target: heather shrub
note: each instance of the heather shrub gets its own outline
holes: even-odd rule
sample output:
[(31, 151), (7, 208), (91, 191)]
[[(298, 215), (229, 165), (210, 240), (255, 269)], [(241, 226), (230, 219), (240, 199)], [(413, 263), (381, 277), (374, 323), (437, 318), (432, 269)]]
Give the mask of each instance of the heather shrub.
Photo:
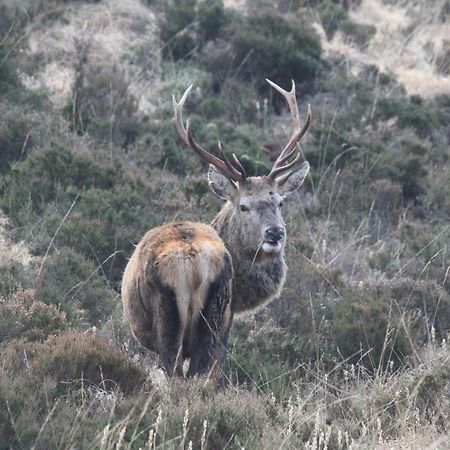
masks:
[[(149, 166), (154, 166), (160, 169), (164, 168), (178, 175), (186, 175), (187, 173), (194, 172), (199, 170), (200, 162), (198, 157), (186, 148), (181, 147), (186, 145), (180, 141), (172, 119), (164, 119), (158, 121), (150, 122), (146, 127), (146, 131), (138, 141), (137, 145), (145, 151), (148, 155), (145, 159)], [(199, 124), (198, 118), (193, 117), (193, 124)], [(196, 140), (200, 139), (196, 132)]]
[(373, 199), (373, 210), (384, 219), (389, 220), (398, 218), (400, 214), (402, 202), (402, 188), (400, 184), (387, 179), (382, 178), (372, 182), (369, 187), (369, 191), (373, 193), (372, 201)]
[[(230, 35), (231, 44), (237, 64), (243, 64), (238, 74), (240, 78), (247, 80), (253, 80), (255, 74), (265, 74), (265, 77), (275, 80), (281, 85), (288, 86), (292, 78), (299, 82), (312, 80), (321, 68), (321, 51), (320, 42), (312, 28), (303, 23), (299, 26), (270, 10), (262, 10), (251, 15), (241, 24), (234, 22)], [(257, 86), (266, 87), (264, 80), (260, 77), (255, 81)]]
[(10, 258), (0, 258), (0, 277), (1, 281), (0, 286), (0, 295), (5, 297), (21, 288), (28, 288), (31, 284), (30, 269), (23, 266), (20, 262)]
[[(12, 93), (18, 89), (19, 83), (17, 78), (17, 74), (15, 70), (14, 60), (13, 62), (14, 55), (12, 47), (3, 43), (0, 47), (0, 95), (9, 97), (13, 97)], [(0, 29), (3, 28), (0, 23)], [(2, 37), (5, 34), (0, 34)]]
[(80, 326), (96, 325), (108, 318), (118, 301), (117, 294), (109, 285), (101, 266), (97, 266), (91, 261), (70, 248), (62, 247), (48, 256), (34, 285), (38, 295), (46, 304), (56, 305), (64, 311), (71, 323)]
[[(259, 441), (263, 446), (269, 446), (279, 438), (278, 433), (274, 426), (273, 414), (278, 410), (262, 397), (247, 391), (230, 389), (230, 391), (215, 393), (196, 381), (189, 383), (175, 383), (175, 388), (173, 392), (171, 408), (167, 409), (165, 437), (159, 432), (156, 442), (161, 443), (170, 439), (180, 439), (182, 443), (192, 441), (200, 444), (206, 420), (205, 448), (223, 448), (227, 446), (231, 448), (239, 448), (241, 445), (251, 449), (252, 443)], [(187, 418), (187, 427), (183, 433), (183, 422)]]
[(220, 35), (224, 26), (226, 25), (231, 18), (229, 13), (224, 8), (223, 0), (214, 0), (208, 2), (200, 1), (197, 5), (198, 27), (198, 40), (200, 41), (200, 45), (204, 45), (209, 41), (217, 39)]
[(301, 26), (272, 9), (261, 8), (253, 11), (246, 17), (238, 16), (233, 19), (225, 29), (222, 38), (224, 42), (218, 42), (216, 47), (210, 49), (207, 55), (201, 59), (206, 68), (212, 67), (217, 86), (223, 85), (231, 70), (235, 77), (244, 81), (251, 82), (261, 91), (266, 92), (267, 88), (264, 77), (277, 81), (280, 85), (289, 86), (292, 78), (299, 82), (305, 82), (313, 80), (322, 67), (320, 42), (314, 30), (303, 21)]
[(327, 1), (320, 4), (317, 9), (321, 23), (326, 33), (328, 39), (332, 38), (342, 23), (346, 22), (348, 19), (348, 14), (345, 8), (338, 4)]
[(288, 262), (290, 273), (297, 273), (295, 278), (288, 278), (280, 298), (253, 318), (236, 320), (230, 338), (230, 354), (227, 373), (234, 383), (244, 383), (249, 386), (257, 385), (264, 392), (274, 394), (277, 399), (287, 399), (293, 385), (315, 367), (331, 368), (340, 357), (336, 350), (330, 330), (335, 291), (340, 290), (343, 285), (341, 270), (330, 270), (306, 262), (291, 248)]
[[(261, 313), (256, 319), (242, 320), (235, 321), (230, 340), (229, 353), (227, 364), (226, 375), (231, 384), (245, 386), (250, 389), (256, 389), (266, 394), (272, 395), (279, 400), (283, 400), (289, 397), (289, 393), (295, 382), (305, 375), (305, 366), (313, 366), (316, 362), (311, 341), (312, 331), (302, 333), (292, 324), (277, 324), (267, 318), (268, 314)], [(310, 311), (302, 304), (298, 305), (293, 317), (310, 320)]]
[(33, 362), (33, 371), (35, 375), (43, 378), (50, 377), (58, 382), (58, 392), (63, 392), (67, 390), (66, 381), (78, 381), (83, 379), (105, 390), (114, 390), (118, 388), (124, 392), (129, 393), (141, 387), (146, 378), (146, 373), (144, 369), (130, 361), (125, 351), (112, 345), (103, 338), (88, 333), (82, 334), (75, 332), (71, 332), (52, 338), (45, 342)]
[(184, 0), (180, 2), (171, 1), (162, 3), (162, 20), (160, 25), (161, 29), (161, 39), (165, 44), (165, 54), (176, 60), (183, 58), (188, 58), (196, 47), (195, 19), (196, 17), (195, 8), (198, 0)]
[(7, 297), (0, 297), (0, 344), (18, 338), (32, 341), (37, 340), (41, 340), (51, 335), (66, 329), (68, 326), (66, 315), (53, 305), (48, 305), (39, 300), (34, 290), (19, 290)]
[(137, 102), (129, 92), (128, 88), (129, 82), (126, 75), (122, 69), (108, 62), (99, 63), (91, 54), (89, 46), (79, 48), (79, 61), (77, 65), (77, 77), (74, 83), (72, 99), (65, 108), (65, 113), (73, 130), (80, 134), (88, 134), (95, 137), (102, 142), (107, 142), (111, 145), (115, 144), (126, 148), (135, 141), (143, 128), (135, 116), (137, 108)]
[(116, 182), (120, 182), (123, 176), (122, 170), (110, 164), (100, 164), (91, 157), (79, 155), (65, 148), (62, 148), (52, 142), (47, 149), (33, 153), (30, 157), (7, 175), (7, 184), (0, 187), (1, 203), (3, 209), (17, 225), (23, 225), (25, 220), (29, 220), (29, 212), (26, 213), (27, 217), (21, 217), (20, 213), (24, 208), (27, 203), (34, 213), (42, 213), (48, 203), (66, 196), (73, 200), (76, 191), (93, 187), (101, 189), (111, 189)]
[[(2, 362), (2, 369), (0, 373), (0, 442), (12, 446), (22, 445), (39, 448), (53, 448), (56, 435), (58, 440), (73, 445), (92, 446), (100, 428), (103, 429), (111, 419), (115, 406), (122, 400), (124, 395), (130, 396), (133, 403), (137, 399), (131, 396), (141, 389), (147, 377), (145, 368), (130, 361), (127, 355), (121, 348), (113, 346), (104, 339), (94, 335), (69, 332), (40, 343), (17, 340), (0, 346), (0, 355)], [(123, 420), (128, 413), (132, 414), (133, 406), (124, 402), (117, 412), (117, 420)], [(68, 422), (74, 425), (70, 433), (66, 432)], [(51, 426), (46, 429), (45, 422), (50, 422)]]
[(421, 258), (417, 258), (417, 263), (419, 263), (433, 259), (433, 256), (443, 248), (448, 237), (448, 233), (442, 233), (436, 237), (435, 229), (432, 227), (428, 227), (420, 221), (413, 218), (404, 218), (399, 224), (397, 232), (398, 239), (404, 244), (402, 256), (414, 259), (418, 254)]
[(41, 20), (49, 20), (57, 18), (63, 11), (66, 4), (73, 3), (73, 0), (24, 0), (19, 3), (15, 2), (3, 2), (0, 6), (0, 35), (5, 36), (12, 26), (12, 35), (19, 35), (24, 29), (36, 16), (41, 15)]
[[(12, 448), (19, 447), (25, 443), (29, 444), (30, 448), (34, 442), (41, 426), (39, 416), (48, 414), (46, 406), (46, 395), (53, 394), (53, 386), (46, 382), (34, 385), (30, 382), (25, 364), (21, 372), (5, 374), (4, 369), (0, 375), (0, 438), (3, 448)], [(3, 362), (5, 354), (0, 350)]]
[(400, 128), (413, 128), (420, 137), (425, 137), (430, 135), (432, 129), (435, 124), (435, 115), (430, 105), (426, 104), (420, 96), (414, 95), (406, 99), (384, 98), (380, 99), (378, 105), (378, 116), (385, 120), (396, 117)]
[[(110, 164), (93, 160), (93, 158), (53, 146), (46, 150), (34, 153), (7, 176), (7, 183), (0, 187), (0, 205), (10, 217), (12, 222), (17, 228), (34, 221), (41, 221), (39, 233), (34, 234), (31, 241), (34, 252), (44, 255), (56, 230), (60, 229), (55, 238), (55, 245), (70, 247), (102, 268), (104, 274), (115, 283), (119, 280), (132, 246), (148, 229), (164, 222), (168, 217), (172, 218), (184, 203), (184, 196), (176, 183), (168, 182), (163, 173), (156, 170), (150, 178), (152, 182), (144, 184), (140, 178), (134, 177), (117, 164)], [(73, 210), (70, 216), (64, 222), (64, 218), (72, 206)], [(164, 209), (158, 208), (161, 203), (166, 204)], [(28, 239), (26, 234), (20, 237)]]
[(344, 35), (346, 39), (350, 41), (358, 46), (364, 46), (368, 44), (371, 38), (375, 35), (376, 31), (376, 27), (372, 25), (369, 25), (357, 23), (351, 20), (344, 20), (341, 25), (341, 30)]
[(175, 60), (184, 59), (188, 59), (206, 43), (217, 38), (228, 19), (222, 0), (217, 0), (206, 2), (194, 0), (185, 0), (177, 2), (173, 1), (161, 2), (160, 36), (163, 43), (163, 53), (167, 58), (171, 58)]
[(104, 338), (88, 332), (82, 333), (74, 331), (69, 331), (58, 335), (49, 337), (45, 342), (27, 342), (23, 340), (12, 341), (6, 345), (0, 347), (5, 372), (10, 374), (22, 370), (26, 370), (30, 381), (36, 383), (44, 380), (53, 381), (55, 389), (52, 395), (60, 395), (72, 389), (77, 390), (82, 388), (82, 381), (107, 391), (119, 390), (128, 394), (142, 387), (147, 375), (145, 369), (130, 360), (127, 354), (123, 349), (112, 344)]
[(24, 105), (17, 106), (7, 101), (0, 101), (0, 112), (2, 119), (0, 126), (0, 174), (6, 174), (10, 169), (11, 165), (20, 160), (23, 160), (29, 152), (36, 140), (31, 135), (31, 130), (36, 131), (36, 118), (27, 109)]
[[(405, 311), (399, 310), (394, 299), (385, 292), (381, 292), (375, 287), (366, 285), (361, 287), (352, 287), (340, 292), (341, 296), (333, 306), (332, 311), (331, 331), (333, 344), (344, 361), (361, 365), (372, 371), (375, 371), (390, 364), (399, 367), (411, 353), (413, 348), (413, 343), (409, 341), (409, 328), (417, 325), (415, 320), (404, 316)], [(413, 323), (408, 323), (409, 318)]]
[(424, 344), (436, 339), (441, 342), (447, 338), (450, 331), (450, 295), (442, 284), (432, 279), (421, 280), (417, 279), (413, 281), (409, 278), (400, 278), (386, 284), (399, 307), (412, 313), (417, 313), (420, 317), (420, 333), (416, 333), (412, 335), (416, 347), (420, 347)]

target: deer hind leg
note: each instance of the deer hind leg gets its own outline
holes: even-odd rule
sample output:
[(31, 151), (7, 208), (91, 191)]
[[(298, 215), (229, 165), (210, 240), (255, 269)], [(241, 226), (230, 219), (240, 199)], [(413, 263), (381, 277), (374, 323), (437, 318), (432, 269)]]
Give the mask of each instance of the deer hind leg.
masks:
[(169, 377), (176, 376), (183, 377), (183, 366), (182, 337), (183, 332), (181, 320), (177, 304), (177, 300), (175, 292), (171, 287), (163, 284), (159, 284), (158, 288), (160, 295), (158, 312), (159, 316), (158, 327), (158, 336), (159, 354), (163, 368)]
[(194, 339), (192, 345), (190, 365), (188, 373), (188, 377), (196, 375), (207, 375), (214, 379), (218, 379), (222, 373), (223, 366), (226, 355), (229, 331), (232, 321), (231, 296), (232, 288), (231, 284), (232, 280), (232, 271), (231, 260), (227, 254), (224, 258), (224, 265), (219, 275), (209, 288), (205, 304), (198, 322), (194, 335)]

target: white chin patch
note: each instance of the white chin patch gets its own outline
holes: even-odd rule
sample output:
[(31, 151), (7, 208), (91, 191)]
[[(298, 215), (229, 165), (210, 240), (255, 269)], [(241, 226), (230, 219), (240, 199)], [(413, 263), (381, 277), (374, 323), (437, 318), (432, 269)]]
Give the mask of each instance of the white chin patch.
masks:
[(281, 242), (272, 243), (267, 241), (262, 244), (262, 249), (267, 253), (275, 253), (280, 251), (282, 247), (282, 246)]

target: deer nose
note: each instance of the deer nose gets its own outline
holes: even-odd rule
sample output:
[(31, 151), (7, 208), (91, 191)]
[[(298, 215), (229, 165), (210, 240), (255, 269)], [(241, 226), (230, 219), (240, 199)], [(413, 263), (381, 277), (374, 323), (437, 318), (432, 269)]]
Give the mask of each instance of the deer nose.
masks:
[(270, 227), (272, 228), (268, 228), (265, 232), (265, 237), (267, 241), (272, 242), (277, 242), (281, 240), (284, 237), (285, 233), (284, 228), (280, 227)]

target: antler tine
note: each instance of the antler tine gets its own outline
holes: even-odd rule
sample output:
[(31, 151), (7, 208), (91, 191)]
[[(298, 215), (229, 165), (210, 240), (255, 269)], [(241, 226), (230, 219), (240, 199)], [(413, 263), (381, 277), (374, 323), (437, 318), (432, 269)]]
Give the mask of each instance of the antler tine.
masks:
[[(268, 79), (265, 80), (286, 99), (291, 113), (293, 130), (290, 138), (287, 144), (276, 160), (269, 174), (270, 177), (274, 178), (275, 176), (283, 171), (287, 170), (292, 166), (289, 164), (282, 166), (281, 165), (290, 159), (294, 155), (297, 144), (308, 130), (310, 126), (312, 118), (311, 108), (308, 103), (308, 111), (305, 126), (301, 127), (295, 92), (295, 84), (292, 79), (292, 86), (290, 91), (285, 90), (275, 83)], [(284, 170), (278, 170), (282, 168)], [(298, 156), (295, 159), (297, 160)]]
[(295, 152), (297, 144), (302, 138), (308, 130), (310, 126), (312, 119), (312, 113), (310, 104), (308, 102), (308, 108), (307, 117), (303, 128), (298, 130), (291, 138), (285, 148), (277, 159), (278, 161), (278, 165), (283, 163), (287, 161)]
[(223, 156), (223, 160), (213, 155), (201, 147), (194, 139), (191, 133), (189, 119), (186, 123), (186, 129), (183, 122), (182, 111), (184, 104), (193, 86), (192, 83), (184, 93), (179, 102), (177, 102), (174, 95), (172, 96), (172, 100), (175, 112), (175, 121), (177, 130), (184, 143), (189, 146), (200, 156), (216, 167), (222, 172), (233, 180), (242, 182), (246, 179), (245, 170), (242, 173), (232, 166), (230, 162), (225, 155), (219, 142), (219, 148)]
[(232, 156), (234, 161), (245, 178), (247, 177), (247, 175), (245, 169), (235, 154), (233, 152)]
[(174, 93), (172, 96), (172, 100), (175, 112), (175, 121), (177, 130), (181, 138), (186, 145), (190, 145), (189, 142), (186, 129), (185, 129), (182, 116), (182, 110), (185, 102), (191, 90), (192, 90), (193, 84), (191, 84), (186, 90), (182, 96), (179, 102), (176, 101)]
[(287, 171), (298, 163), (301, 157), (301, 153), (299, 152), (295, 158), (294, 160), (293, 160), (289, 163), (285, 165), (277, 167), (272, 169), (270, 173), (272, 178), (274, 178), (281, 173)]
[(244, 175), (245, 171), (241, 173), (234, 167), (233, 166), (227, 157), (222, 146), (221, 142), (219, 140), (218, 145), (218, 147), (220, 152), (222, 156), (223, 161), (226, 165), (229, 171), (234, 175), (234, 179), (238, 181), (242, 181), (245, 177)]

